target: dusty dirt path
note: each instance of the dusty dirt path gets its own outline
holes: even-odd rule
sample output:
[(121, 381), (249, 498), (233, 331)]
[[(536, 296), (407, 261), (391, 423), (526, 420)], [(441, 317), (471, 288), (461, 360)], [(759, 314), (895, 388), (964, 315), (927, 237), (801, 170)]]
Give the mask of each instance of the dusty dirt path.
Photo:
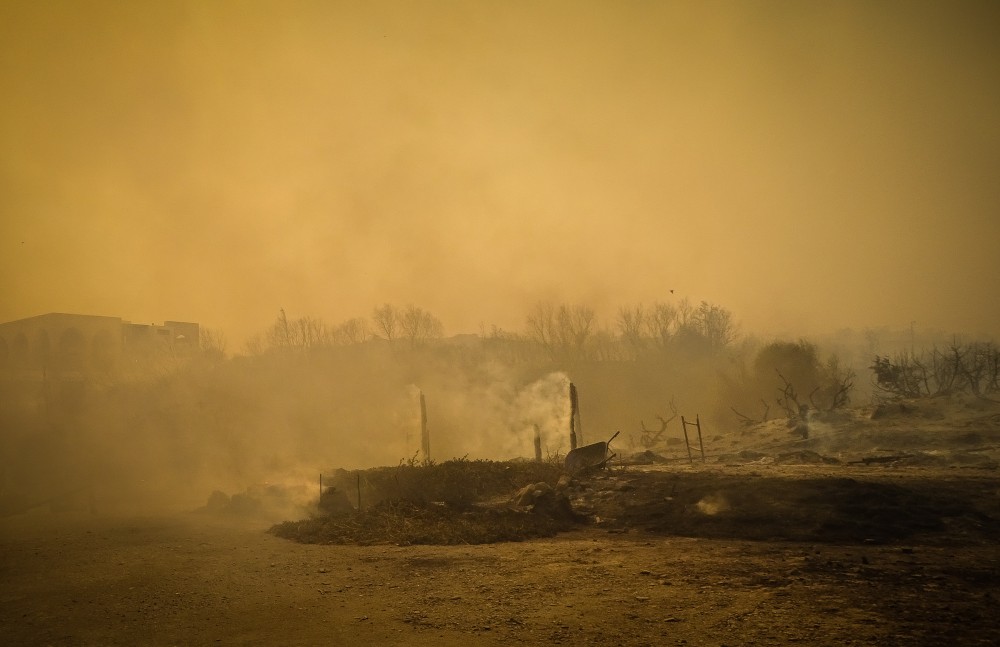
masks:
[(995, 546), (933, 547), (911, 546), (844, 546), (679, 538), (632, 532), (617, 535), (592, 528), (550, 539), (511, 544), (454, 547), (340, 546), (302, 545), (268, 535), (265, 522), (226, 523), (203, 515), (181, 513), (143, 518), (37, 513), (0, 520), (0, 645), (445, 645), (571, 644), (576, 645), (1000, 645), (1000, 623), (994, 610), (1000, 591), (1000, 553)]

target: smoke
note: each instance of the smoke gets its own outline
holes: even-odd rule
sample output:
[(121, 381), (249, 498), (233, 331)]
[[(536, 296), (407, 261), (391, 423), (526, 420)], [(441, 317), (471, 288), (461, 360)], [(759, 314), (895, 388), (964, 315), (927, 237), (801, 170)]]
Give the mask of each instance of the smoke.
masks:
[[(176, 358), (122, 366), (120, 371), (82, 374), (45, 373), (40, 381), (5, 373), (0, 383), (0, 451), (3, 485), (0, 501), (11, 496), (40, 501), (77, 486), (94, 486), (99, 506), (121, 503), (199, 507), (214, 490), (232, 493), (275, 485), (311, 496), (319, 473), (340, 467), (350, 469), (399, 464), (418, 455), (421, 425), (420, 395), (425, 399), (432, 460), (534, 458), (534, 432), (538, 428), (544, 456), (555, 457), (569, 450), (570, 382), (577, 388), (585, 443), (607, 439), (620, 430), (624, 446), (657, 417), (672, 418), (655, 451), (682, 452), (680, 418), (699, 419), (706, 446), (739, 447), (741, 423), (730, 408), (741, 391), (750, 388), (750, 405), (770, 405), (769, 420), (780, 414), (773, 387), (744, 379), (758, 346), (749, 341), (719, 349), (681, 343), (648, 347), (623, 359), (554, 359), (545, 347), (518, 338), (490, 339), (464, 337), (417, 344), (379, 340), (340, 346), (275, 347), (250, 356)], [(838, 412), (820, 412), (810, 409), (810, 442), (836, 450)], [(698, 508), (707, 514), (722, 509), (723, 502), (708, 499)], [(900, 341), (887, 338), (879, 342), (885, 349)], [(741, 413), (760, 416), (760, 410), (746, 408)], [(902, 335), (910, 348), (912, 335)], [(838, 338), (841, 349), (850, 340)]]
[(517, 444), (516, 450), (520, 456), (529, 456), (533, 451), (534, 434), (537, 427), (541, 438), (543, 452), (550, 455), (563, 454), (569, 449), (569, 431), (571, 411), (569, 394), (570, 380), (564, 372), (554, 372), (520, 389), (515, 399), (512, 413)]
[(703, 514), (711, 516), (724, 512), (730, 509), (730, 505), (727, 499), (721, 494), (712, 494), (704, 497), (696, 503), (697, 510)]
[[(686, 297), (719, 303), (735, 312), (747, 333), (783, 332), (792, 337), (848, 327), (893, 326), (1000, 334), (994, 247), (999, 238), (1000, 60), (993, 3), (814, 3), (795, 8), (735, 3), (722, 8), (693, 3), (433, 3), (215, 3), (121, 3), (93, 0), (75, 3), (0, 2), (0, 241), (0, 321), (56, 311), (198, 322), (224, 333), (235, 350), (281, 307), (335, 323), (363, 315), (379, 302), (415, 303), (435, 314), (450, 334), (490, 325), (519, 331), (532, 304), (545, 300), (587, 304), (608, 322), (619, 305)], [(44, 491), (62, 478), (100, 482), (116, 496), (201, 503), (207, 493), (289, 478), (307, 483), (320, 468), (392, 464), (412, 457), (420, 417), (414, 390), (425, 394), (433, 459), (530, 457), (535, 424), (550, 455), (568, 450), (568, 380), (578, 387), (585, 441), (632, 434), (661, 415), (701, 416), (706, 436), (726, 435), (735, 424), (719, 376), (739, 374), (728, 357), (704, 361), (674, 353), (639, 362), (501, 362), (465, 348), (406, 354), (371, 343), (311, 357), (254, 357), (84, 385), (85, 398), (5, 382), (2, 416), (5, 489)], [(873, 353), (858, 353), (852, 365), (865, 367)]]
[[(554, 372), (535, 379), (526, 378), (510, 367), (490, 362), (468, 372), (451, 370), (443, 372), (433, 371), (426, 374), (422, 389), (426, 398), (433, 457), (444, 459), (452, 457), (491, 458), (500, 460), (534, 457), (533, 441), (535, 425), (540, 430), (544, 452), (553, 455), (567, 451), (569, 442), (569, 378), (563, 372)], [(417, 421), (411, 417), (409, 427)]]
[(93, 0), (72, 3), (0, 2), (0, 141), (1, 321), (54, 311), (112, 315), (150, 321), (170, 317), (222, 328), (236, 348), (280, 307), (340, 322), (385, 301), (417, 303), (438, 315), (450, 332), (475, 331), (481, 323), (517, 328), (531, 304), (547, 298), (588, 304), (610, 317), (618, 305), (662, 299), (667, 290), (727, 305), (755, 331), (809, 334), (847, 326), (920, 324), (998, 334), (992, 242), (998, 239), (998, 47), (995, 3), (812, 3), (800, 7), (688, 3), (490, 3), (251, 3), (121, 3)]
[[(96, 488), (100, 505), (165, 505), (191, 508), (204, 504), (210, 492), (241, 493), (249, 488), (264, 492), (277, 485), (282, 491), (312, 494), (318, 473), (335, 468), (351, 469), (394, 464), (414, 458), (420, 448), (420, 395), (426, 400), (432, 460), (441, 461), (457, 457), (499, 459), (534, 458), (533, 437), (535, 424), (541, 430), (544, 448), (550, 456), (568, 450), (569, 378), (562, 371), (533, 375), (499, 363), (471, 357), (458, 361), (454, 355), (428, 349), (402, 352), (378, 342), (305, 355), (279, 353), (214, 363), (197, 360), (144, 374), (126, 372), (99, 383), (80, 384), (80, 397), (71, 400), (57, 392), (34, 409), (6, 407), (4, 413), (10, 432), (4, 439), (5, 456), (18, 456), (18, 461), (4, 460), (7, 494), (32, 498), (54, 496), (65, 489), (64, 479)], [(11, 420), (14, 411), (20, 411), (23, 419)]]

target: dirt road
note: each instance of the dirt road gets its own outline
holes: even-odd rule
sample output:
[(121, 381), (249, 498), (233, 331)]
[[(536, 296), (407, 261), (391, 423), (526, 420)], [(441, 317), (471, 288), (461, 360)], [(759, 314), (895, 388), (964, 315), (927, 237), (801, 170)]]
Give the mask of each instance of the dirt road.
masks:
[(521, 543), (455, 547), (341, 546), (301, 545), (266, 534), (267, 522), (231, 522), (193, 513), (140, 517), (38, 512), (0, 520), (0, 645), (479, 645), (887, 645), (1000, 645), (1000, 621), (995, 611), (1000, 591), (1000, 552), (995, 544), (957, 546), (839, 545), (669, 537), (637, 531), (612, 533), (591, 527), (554, 538)]

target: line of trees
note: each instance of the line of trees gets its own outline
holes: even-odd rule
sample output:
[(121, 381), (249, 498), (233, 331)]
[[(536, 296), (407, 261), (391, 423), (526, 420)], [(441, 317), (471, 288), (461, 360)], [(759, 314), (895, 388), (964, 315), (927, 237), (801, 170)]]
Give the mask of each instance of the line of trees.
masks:
[(332, 326), (321, 320), (308, 316), (290, 320), (284, 309), (280, 309), (276, 320), (266, 329), (250, 338), (243, 347), (246, 355), (260, 355), (271, 352), (305, 352), (322, 348), (363, 344), (377, 338), (390, 342), (406, 341), (413, 348), (444, 337), (444, 326), (438, 318), (423, 308), (412, 305), (398, 307), (388, 303), (374, 308), (370, 319), (359, 317), (351, 318)]
[(527, 316), (525, 333), (499, 335), (495, 330), (493, 337), (502, 341), (529, 344), (541, 350), (545, 356), (556, 361), (631, 361), (662, 357), (664, 353), (682, 353), (691, 356), (713, 356), (729, 349), (738, 337), (738, 328), (731, 312), (721, 306), (704, 301), (696, 306), (684, 299), (677, 303), (655, 302), (651, 305), (639, 304), (620, 307), (611, 327), (600, 326), (593, 309), (583, 305), (557, 304), (546, 302), (536, 304)]
[[(654, 302), (650, 307), (643, 304), (621, 307), (611, 326), (601, 326), (594, 310), (587, 305), (544, 302), (536, 303), (527, 314), (523, 331), (509, 332), (495, 327), (482, 334), (483, 346), (512, 360), (527, 361), (542, 359), (553, 362), (638, 360), (668, 351), (699, 355), (717, 354), (729, 348), (738, 337), (738, 329), (732, 313), (721, 306), (704, 301), (695, 306), (685, 299), (677, 303)], [(412, 348), (425, 347), (444, 338), (445, 330), (441, 320), (420, 306), (410, 305), (402, 307), (387, 303), (374, 308), (369, 318), (355, 317), (333, 326), (313, 317), (289, 318), (283, 308), (269, 327), (251, 338), (244, 347), (244, 354), (253, 356), (274, 352), (303, 352), (328, 347), (356, 345), (379, 340)]]
[(488, 360), (515, 367), (524, 374), (546, 370), (567, 370), (610, 385), (611, 377), (598, 376), (613, 364), (624, 389), (652, 389), (661, 384), (665, 399), (686, 389), (707, 401), (710, 394), (728, 415), (752, 424), (775, 417), (805, 418), (809, 411), (828, 411), (848, 407), (855, 396), (858, 373), (870, 368), (873, 393), (881, 397), (924, 397), (960, 390), (984, 395), (999, 392), (1000, 352), (992, 343), (953, 344), (946, 349), (875, 356), (870, 367), (857, 357), (849, 365), (835, 353), (822, 354), (818, 346), (805, 340), (763, 342), (741, 336), (733, 314), (722, 306), (705, 301), (695, 304), (685, 300), (621, 306), (610, 324), (602, 323), (593, 309), (586, 305), (548, 302), (536, 303), (528, 312), (520, 331), (483, 330), (476, 344), (446, 344), (444, 326), (435, 315), (416, 305), (400, 307), (387, 303), (374, 308), (368, 318), (351, 318), (333, 327), (310, 317), (290, 320), (282, 309), (274, 323), (250, 342), (246, 349), (248, 355), (296, 351), (305, 352), (326, 347), (361, 345), (378, 340), (397, 350), (416, 349), (445, 358), (452, 350), (477, 360)]

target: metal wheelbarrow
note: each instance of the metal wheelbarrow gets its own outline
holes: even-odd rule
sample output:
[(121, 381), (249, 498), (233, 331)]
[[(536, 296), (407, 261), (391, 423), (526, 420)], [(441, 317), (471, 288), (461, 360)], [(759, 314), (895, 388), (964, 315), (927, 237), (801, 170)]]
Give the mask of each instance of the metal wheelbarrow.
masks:
[(565, 470), (571, 474), (578, 474), (589, 469), (602, 469), (617, 454), (609, 454), (609, 444), (620, 434), (619, 430), (606, 442), (599, 442), (583, 446), (570, 451), (565, 457)]

